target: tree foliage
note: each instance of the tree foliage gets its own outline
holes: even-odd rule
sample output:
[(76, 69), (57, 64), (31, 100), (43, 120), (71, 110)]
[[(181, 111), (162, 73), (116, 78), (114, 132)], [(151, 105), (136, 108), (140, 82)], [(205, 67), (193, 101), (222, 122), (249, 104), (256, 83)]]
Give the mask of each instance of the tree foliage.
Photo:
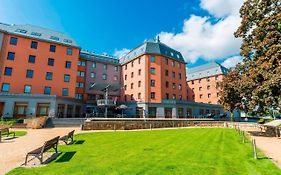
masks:
[(244, 58), (242, 64), (238, 64), (233, 71), (232, 69), (221, 84), (221, 89), (222, 89), (220, 101), (225, 107), (228, 110), (233, 110), (233, 108), (242, 108), (247, 112), (252, 111), (259, 114), (267, 112), (273, 108), (281, 107), (281, 28), (281, 0), (246, 0), (240, 9), (241, 23), (239, 27), (235, 33), (235, 37), (242, 38), (241, 54)]

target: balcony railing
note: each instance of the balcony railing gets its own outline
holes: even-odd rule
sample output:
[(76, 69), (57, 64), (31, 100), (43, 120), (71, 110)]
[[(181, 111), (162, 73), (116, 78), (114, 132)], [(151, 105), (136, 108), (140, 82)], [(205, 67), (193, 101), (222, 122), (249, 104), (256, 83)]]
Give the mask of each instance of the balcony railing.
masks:
[(116, 106), (116, 101), (114, 100), (107, 99), (109, 100), (104, 99), (101, 99), (97, 100), (97, 106)]

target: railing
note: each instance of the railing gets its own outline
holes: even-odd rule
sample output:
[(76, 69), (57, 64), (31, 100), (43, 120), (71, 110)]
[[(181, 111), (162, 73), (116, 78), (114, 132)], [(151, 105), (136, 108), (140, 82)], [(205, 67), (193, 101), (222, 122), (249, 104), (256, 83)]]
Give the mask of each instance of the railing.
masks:
[(115, 100), (111, 100), (107, 99), (109, 100), (104, 99), (101, 99), (97, 100), (97, 106), (116, 106), (116, 101)]

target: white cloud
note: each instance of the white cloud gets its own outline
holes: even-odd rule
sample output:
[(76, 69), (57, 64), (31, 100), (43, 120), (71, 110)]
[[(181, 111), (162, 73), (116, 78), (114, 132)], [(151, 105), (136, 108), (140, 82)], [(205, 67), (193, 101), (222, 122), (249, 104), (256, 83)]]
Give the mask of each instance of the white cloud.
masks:
[[(241, 0), (227, 0), (230, 2), (225, 3), (226, 0), (202, 0), (201, 3), (201, 8), (203, 8), (216, 17), (226, 16), (220, 19), (217, 19), (217, 22), (213, 23), (211, 21), (212, 18), (208, 16), (199, 16), (193, 15), (188, 19), (184, 21), (183, 31), (179, 33), (161, 32), (159, 35), (161, 41), (181, 52), (185, 57), (187, 62), (195, 63), (200, 57), (207, 61), (211, 61), (219, 59), (226, 58), (239, 53), (239, 49), (241, 44), (241, 39), (234, 38), (234, 32), (238, 27), (241, 20), (238, 14), (239, 13), (239, 9), (242, 4)], [(224, 10), (220, 11), (221, 8), (224, 8)], [(236, 4), (235, 5), (229, 5), (231, 4)]]
[(124, 48), (120, 50), (115, 49), (114, 54), (112, 54), (116, 57), (120, 58), (124, 56), (129, 52), (130, 52), (130, 50), (126, 48)]
[(232, 56), (234, 57), (230, 57), (223, 61), (225, 62), (222, 63), (220, 64), (227, 68), (232, 68), (236, 66), (237, 64), (242, 62), (243, 58), (240, 56)]
[(206, 10), (212, 15), (219, 18), (231, 15), (239, 15), (239, 10), (243, 2), (243, 0), (201, 0), (200, 6), (201, 8)]

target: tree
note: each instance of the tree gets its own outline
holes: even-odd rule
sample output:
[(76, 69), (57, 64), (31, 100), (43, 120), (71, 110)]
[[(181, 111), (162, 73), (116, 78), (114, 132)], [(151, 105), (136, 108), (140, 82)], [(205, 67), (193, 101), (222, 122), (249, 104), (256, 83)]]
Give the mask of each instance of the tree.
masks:
[[(262, 114), (268, 112), (273, 108), (281, 107), (281, 29), (281, 0), (246, 0), (240, 10), (241, 24), (235, 33), (235, 37), (242, 38), (241, 54), (244, 58), (242, 64), (237, 65), (235, 69), (231, 71), (226, 78), (226, 82), (220, 85), (222, 90), (221, 97), (221, 102), (227, 110), (233, 104), (241, 109), (242, 108), (246, 111), (252, 111), (257, 114)], [(235, 98), (226, 99), (227, 96), (231, 96), (231, 94), (236, 95)], [(235, 94), (231, 93), (233, 87), (235, 90)]]

